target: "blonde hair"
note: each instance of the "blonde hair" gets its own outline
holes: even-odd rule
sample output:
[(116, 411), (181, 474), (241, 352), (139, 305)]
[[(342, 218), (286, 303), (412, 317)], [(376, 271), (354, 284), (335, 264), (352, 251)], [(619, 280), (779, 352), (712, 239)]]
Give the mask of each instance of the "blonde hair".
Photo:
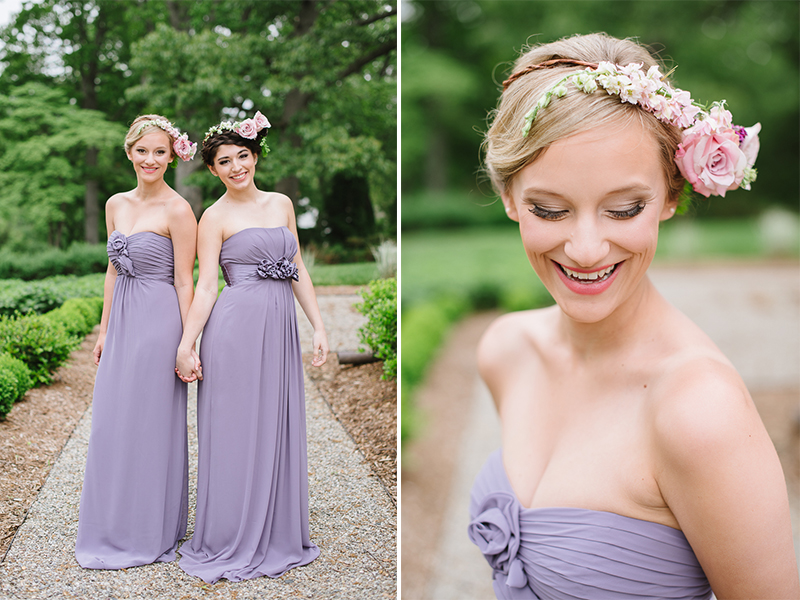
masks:
[[(539, 111), (527, 136), (523, 136), (524, 116), (532, 108), (547, 89), (571, 71), (576, 71), (585, 67), (564, 63), (552, 67), (532, 71), (514, 80), (502, 94), (498, 108), (491, 114), (492, 124), (483, 141), (485, 168), (496, 191), (503, 194), (514, 176), (524, 167), (537, 159), (551, 144), (578, 133), (610, 123), (626, 124), (635, 120), (652, 133), (659, 147), (669, 201), (677, 199), (684, 186), (684, 179), (678, 169), (674, 159), (681, 136), (679, 128), (661, 122), (652, 114), (633, 104), (621, 102), (619, 96), (610, 94), (602, 89), (590, 94), (571, 88), (565, 97), (553, 99), (549, 106)], [(647, 49), (632, 40), (621, 40), (602, 33), (575, 36), (527, 49), (514, 64), (514, 72), (554, 59), (568, 59), (594, 63), (606, 61), (623, 66), (633, 63), (642, 63), (644, 70), (659, 63)]]
[(170, 160), (174, 159), (176, 155), (172, 143), (175, 141), (169, 133), (154, 123), (148, 124), (142, 127), (142, 124), (148, 121), (163, 121), (168, 122), (168, 119), (160, 115), (150, 114), (137, 116), (132, 123), (126, 135), (124, 142), (125, 153), (129, 153), (134, 144), (141, 138), (155, 130), (164, 132), (170, 139), (169, 150), (170, 148)]

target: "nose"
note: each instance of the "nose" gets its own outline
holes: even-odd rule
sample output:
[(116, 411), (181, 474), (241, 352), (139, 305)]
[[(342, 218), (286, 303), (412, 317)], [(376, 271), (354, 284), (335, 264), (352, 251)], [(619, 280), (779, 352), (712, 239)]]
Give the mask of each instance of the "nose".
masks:
[(584, 218), (578, 220), (573, 228), (565, 245), (565, 253), (578, 267), (587, 268), (602, 266), (603, 259), (609, 255), (610, 246), (599, 224), (593, 218)]

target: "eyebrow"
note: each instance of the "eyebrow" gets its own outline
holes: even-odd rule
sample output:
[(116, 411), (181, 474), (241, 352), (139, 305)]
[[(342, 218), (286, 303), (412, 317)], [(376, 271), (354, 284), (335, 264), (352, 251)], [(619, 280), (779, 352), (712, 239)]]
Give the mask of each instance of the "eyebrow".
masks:
[[(220, 156), (218, 155), (216, 158), (217, 161), (231, 158), (227, 155), (224, 155)], [(249, 149), (245, 148), (241, 149), (236, 155), (241, 154), (241, 152), (249, 152)]]
[[(650, 186), (643, 184), (636, 183), (614, 189), (606, 193), (603, 197), (609, 197), (633, 192), (636, 193), (645, 193), (650, 194), (654, 192)], [(555, 191), (543, 188), (533, 187), (529, 187), (522, 191), (523, 197), (538, 196), (544, 196), (561, 199), (565, 196)]]

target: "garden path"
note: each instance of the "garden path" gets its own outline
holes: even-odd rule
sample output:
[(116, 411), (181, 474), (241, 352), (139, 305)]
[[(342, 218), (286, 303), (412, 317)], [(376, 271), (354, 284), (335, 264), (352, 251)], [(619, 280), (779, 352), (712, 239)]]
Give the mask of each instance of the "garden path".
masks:
[[(306, 399), (308, 442), (310, 525), (312, 539), (320, 548), (322, 556), (308, 566), (292, 570), (276, 580), (264, 577), (234, 584), (224, 580), (211, 586), (182, 572), (174, 561), (115, 571), (83, 570), (73, 557), (81, 486), (91, 424), (91, 407), (83, 416), (55, 464), (0, 568), (0, 597), (11, 599), (79, 598), (83, 599), (234, 598), (241, 600), (271, 598), (394, 598), (396, 594), (396, 511), (391, 498), (374, 475), (346, 431), (334, 417), (315, 385), (306, 377)], [(318, 298), (332, 350), (355, 349), (358, 345), (357, 329), (365, 320), (352, 306), (361, 299), (352, 288), (343, 288)], [(196, 469), (196, 388), (190, 387), (190, 513), (188, 538), (192, 533)], [(299, 316), (302, 350), (310, 351), (311, 328), (305, 317)]]

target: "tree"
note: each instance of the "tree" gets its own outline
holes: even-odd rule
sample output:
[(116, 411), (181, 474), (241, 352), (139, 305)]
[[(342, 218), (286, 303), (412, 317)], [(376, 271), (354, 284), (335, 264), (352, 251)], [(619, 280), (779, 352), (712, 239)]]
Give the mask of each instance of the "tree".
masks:
[(44, 239), (52, 246), (63, 247), (78, 239), (74, 235), (82, 220), (88, 166), (75, 157), (84, 156), (88, 147), (98, 148), (99, 166), (107, 166), (114, 160), (112, 151), (125, 133), (125, 127), (106, 121), (102, 113), (70, 105), (63, 91), (49, 88), (41, 83), (28, 83), (0, 96), (0, 169), (0, 244), (23, 249), (34, 239)]

